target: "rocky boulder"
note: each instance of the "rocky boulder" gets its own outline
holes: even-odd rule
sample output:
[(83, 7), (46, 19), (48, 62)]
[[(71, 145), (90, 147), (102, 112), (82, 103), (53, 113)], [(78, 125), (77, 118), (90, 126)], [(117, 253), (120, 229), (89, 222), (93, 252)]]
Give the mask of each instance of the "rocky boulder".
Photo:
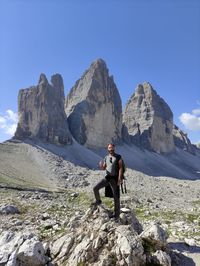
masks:
[(47, 141), (55, 143), (67, 144), (71, 144), (72, 140), (71, 135), (69, 131), (68, 126), (66, 115), (64, 109), (64, 88), (63, 81), (61, 75), (56, 74), (51, 77), (51, 84), (49, 84), (47, 79), (45, 75), (41, 73), (38, 85), (31, 87), (27, 89), (23, 89), (19, 91), (18, 100), (18, 110), (19, 120), (17, 128), (15, 135), (15, 138), (22, 139), (29, 137), (30, 138), (38, 138)]
[(121, 138), (122, 116), (122, 108), (121, 99), (119, 93), (112, 76), (109, 76), (109, 73), (105, 63), (101, 58), (92, 63), (90, 67), (76, 83), (68, 95), (65, 102), (65, 110), (68, 117), (69, 128), (74, 138), (81, 144), (90, 148), (103, 147), (110, 142), (118, 142)]
[(166, 243), (167, 237), (168, 237), (166, 232), (160, 227), (160, 225), (154, 222), (151, 222), (145, 227), (143, 232), (139, 235), (144, 239), (148, 239), (146, 240), (151, 241), (158, 247), (156, 248), (160, 248), (165, 247), (167, 242)]
[(18, 208), (16, 206), (12, 205), (2, 205), (4, 206), (0, 206), (0, 214), (7, 214), (5, 215), (10, 214), (20, 214), (20, 212)]
[(127, 132), (129, 135), (128, 140), (141, 147), (147, 149), (152, 150), (158, 153), (168, 153), (173, 151), (175, 147), (174, 142), (172, 131), (173, 127), (173, 114), (170, 108), (167, 104), (156, 92), (148, 82), (144, 82), (143, 84), (139, 84), (136, 89), (135, 93), (132, 95), (125, 108), (123, 119), (124, 124), (123, 131), (124, 132), (123, 137), (126, 142), (127, 140)]
[(46, 254), (43, 244), (39, 241), (37, 237), (30, 233), (25, 234), (20, 232), (16, 233), (9, 231), (5, 231), (0, 234), (0, 265), (15, 266), (20, 266), (18, 265), (27, 266), (45, 266), (50, 259)]
[(188, 152), (192, 154), (195, 154), (195, 150), (194, 146), (193, 146), (188, 138), (186, 133), (185, 133), (175, 125), (173, 127), (173, 134), (174, 142), (176, 146), (177, 147)]
[(152, 265), (159, 265), (166, 266), (170, 266), (172, 265), (172, 261), (170, 256), (165, 252), (161, 250), (158, 250), (153, 254), (152, 259)]

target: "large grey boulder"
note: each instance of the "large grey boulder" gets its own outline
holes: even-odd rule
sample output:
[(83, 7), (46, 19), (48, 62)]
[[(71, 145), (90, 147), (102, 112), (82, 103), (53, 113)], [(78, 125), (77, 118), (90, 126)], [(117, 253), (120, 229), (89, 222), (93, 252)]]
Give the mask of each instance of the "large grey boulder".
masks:
[(81, 144), (90, 148), (103, 147), (110, 142), (116, 142), (121, 139), (122, 117), (122, 108), (121, 99), (119, 93), (112, 76), (109, 76), (109, 73), (105, 63), (101, 58), (92, 63), (90, 67), (76, 83), (67, 96), (65, 104), (65, 110), (68, 117), (69, 128), (74, 138)]
[(167, 234), (164, 230), (160, 225), (154, 222), (151, 222), (145, 227), (143, 232), (140, 234), (141, 238), (150, 240), (155, 243), (156, 246), (159, 247), (165, 247), (167, 242), (166, 243), (168, 236)]
[(194, 146), (193, 146), (188, 138), (186, 133), (185, 133), (175, 125), (173, 127), (173, 136), (176, 147), (177, 147), (188, 152), (192, 154), (195, 154), (196, 153), (195, 150)]
[(165, 252), (161, 250), (157, 250), (153, 255), (154, 266), (155, 265), (170, 266), (172, 265), (171, 261), (172, 261), (170, 256)]
[(174, 142), (172, 131), (173, 127), (173, 114), (170, 108), (167, 104), (156, 92), (148, 82), (144, 82), (143, 84), (139, 84), (136, 89), (135, 93), (132, 95), (125, 108), (123, 119), (124, 124), (123, 131), (123, 137), (126, 142), (127, 140), (127, 131), (129, 135), (128, 140), (141, 147), (154, 151), (158, 153), (168, 153), (173, 151), (175, 147)]
[(40, 77), (39, 82), (37, 86), (33, 86), (27, 89), (23, 89), (19, 91), (18, 100), (18, 110), (19, 120), (17, 129), (15, 134), (15, 138), (22, 139), (29, 137), (30, 138), (38, 138), (47, 141), (55, 143), (68, 144), (72, 144), (72, 138), (68, 128), (67, 118), (64, 109), (64, 88), (63, 81), (61, 75), (56, 74), (51, 77), (51, 84), (49, 84), (47, 79), (45, 75), (41, 73)]
[(30, 238), (32, 239), (26, 239), (22, 245), (20, 247), (18, 251), (17, 257), (18, 261), (20, 261), (22, 265), (40, 266), (44, 265), (48, 262), (48, 258), (45, 255), (45, 250), (43, 246), (42, 242), (41, 242), (35, 238)]
[(0, 265), (15, 266), (42, 266), (46, 265), (47, 262), (51, 259), (45, 254), (46, 252), (42, 243), (38, 240), (37, 236), (34, 235), (30, 233), (26, 233), (18, 232), (5, 231), (1, 233), (0, 234)]
[(18, 208), (16, 206), (12, 205), (2, 205), (4, 206), (0, 206), (0, 214), (7, 214), (5, 215), (10, 214), (19, 214), (20, 212)]

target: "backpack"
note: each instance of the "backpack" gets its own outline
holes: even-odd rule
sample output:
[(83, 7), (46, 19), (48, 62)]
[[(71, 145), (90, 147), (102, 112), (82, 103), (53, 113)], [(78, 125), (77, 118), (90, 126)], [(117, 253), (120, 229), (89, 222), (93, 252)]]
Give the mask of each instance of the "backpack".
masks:
[(124, 174), (126, 170), (126, 166), (123, 159), (120, 160), (122, 160), (122, 164), (123, 174)]
[(117, 166), (118, 168), (118, 163), (120, 159), (122, 160), (122, 164), (123, 174), (122, 179), (123, 177), (123, 184), (121, 184), (121, 188), (122, 194), (127, 193), (126, 182), (125, 183), (126, 178), (125, 178), (124, 174), (126, 170), (126, 166), (123, 159), (122, 159), (121, 155), (117, 155), (116, 160), (117, 158)]
[(117, 163), (116, 167), (118, 167), (118, 163), (121, 158), (122, 162), (122, 166), (123, 174), (123, 180), (124, 178), (124, 174), (126, 170), (126, 166), (123, 159), (122, 159), (121, 155), (117, 155), (116, 160), (117, 158)]

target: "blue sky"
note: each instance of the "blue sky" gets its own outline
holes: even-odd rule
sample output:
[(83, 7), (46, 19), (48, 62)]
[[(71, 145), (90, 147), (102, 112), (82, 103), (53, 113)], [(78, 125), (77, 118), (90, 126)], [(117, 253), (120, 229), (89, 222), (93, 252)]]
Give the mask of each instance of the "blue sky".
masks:
[(119, 90), (124, 106), (129, 98), (133, 93), (137, 84), (146, 81), (150, 82), (159, 95), (168, 103), (174, 114), (174, 123), (186, 132), (193, 143), (200, 141), (200, 0), (194, 0), (52, 0), (0, 0), (0, 141), (10, 138), (14, 131), (17, 121), (17, 98), (19, 89), (26, 88), (37, 84), (40, 73), (45, 73), (49, 79), (53, 73), (59, 73), (63, 76), (66, 94), (76, 81), (95, 59), (100, 58), (105, 60)]

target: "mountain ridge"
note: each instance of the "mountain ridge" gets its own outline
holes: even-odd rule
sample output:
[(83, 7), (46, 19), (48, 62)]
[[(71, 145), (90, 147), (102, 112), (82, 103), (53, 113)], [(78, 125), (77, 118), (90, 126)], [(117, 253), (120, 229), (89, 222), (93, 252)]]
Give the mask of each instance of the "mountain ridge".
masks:
[[(16, 133), (14, 138), (0, 145), (0, 157), (1, 161), (0, 166), (2, 179), (9, 183), (16, 178), (21, 186), (25, 181), (25, 185), (34, 187), (39, 185), (43, 188), (51, 186), (52, 190), (60, 186), (65, 187), (69, 176), (69, 180), (75, 180), (74, 184), (86, 184), (84, 177), (81, 182), (81, 177), (86, 176), (86, 172), (93, 169), (97, 170), (98, 161), (102, 159), (106, 153), (106, 143), (114, 141), (116, 144), (116, 151), (122, 155), (128, 168), (134, 169), (150, 176), (167, 176), (182, 179), (195, 180), (199, 179), (200, 167), (200, 151), (192, 145), (186, 135), (174, 125), (172, 126), (173, 117), (170, 109), (162, 98), (162, 103), (157, 112), (150, 102), (154, 99), (156, 103), (160, 101), (160, 97), (149, 83), (138, 85), (139, 94), (136, 93), (138, 98), (134, 101), (135, 91), (128, 104), (128, 105), (133, 101), (133, 112), (143, 113), (144, 117), (137, 121), (140, 125), (140, 130), (144, 125), (144, 138), (141, 131), (139, 136), (136, 126), (136, 134), (131, 135), (128, 131), (127, 126), (122, 119), (122, 112), (120, 95), (117, 94), (119, 106), (111, 101), (113, 97), (111, 92), (114, 91), (118, 92), (116, 85), (111, 82), (114, 87), (104, 87), (101, 81), (107, 81), (111, 77), (106, 66), (105, 62), (98, 59), (96, 63), (92, 63), (89, 70), (85, 71), (81, 79), (89, 79), (89, 83), (92, 84), (93, 75), (88, 77), (87, 74), (92, 71), (96, 73), (97, 82), (96, 85), (101, 90), (99, 96), (93, 99), (94, 94), (97, 88), (92, 86), (88, 89), (92, 91), (92, 97), (83, 91), (84, 96), (82, 100), (87, 102), (87, 106), (93, 106), (94, 110), (87, 110), (84, 114), (79, 111), (77, 115), (82, 121), (79, 132), (83, 129), (87, 132), (91, 131), (88, 139), (85, 134), (85, 143), (74, 137), (74, 132), (70, 130), (68, 116), (64, 112), (64, 99), (64, 86), (62, 78), (59, 74), (54, 75), (50, 85), (44, 73), (41, 75), (37, 86), (33, 86), (25, 90), (20, 90), (19, 94), (19, 98), (24, 100), (19, 102), (19, 111), (21, 115)], [(168, 141), (164, 138), (170, 134), (171, 139), (173, 135), (172, 149), (162, 151), (163, 143), (168, 146)], [(155, 120), (155, 111), (159, 115), (158, 124), (155, 125), (150, 122)], [(163, 105), (165, 106), (164, 110), (169, 110), (169, 116), (162, 117)], [(32, 126), (30, 113), (35, 119), (36, 128)], [(104, 136), (106, 132), (107, 128), (111, 130), (105, 142)], [(78, 180), (73, 172), (78, 173), (84, 172), (83, 176), (78, 174)], [(95, 137), (97, 137), (99, 145), (95, 146)], [(144, 90), (149, 91), (148, 97), (145, 96)], [(96, 129), (95, 126), (100, 119), (101, 122)], [(74, 106), (72, 101), (72, 107), (80, 104), (78, 100)], [(48, 133), (49, 124), (53, 130)], [(75, 92), (78, 85), (79, 81), (75, 83)], [(134, 128), (134, 123), (130, 123), (130, 128)], [(72, 174), (68, 175), (67, 172), (73, 169)], [(167, 131), (167, 125), (170, 125), (170, 132)], [(163, 130), (159, 134), (159, 126)], [(106, 121), (106, 127), (102, 124)], [(73, 123), (77, 126), (77, 120)], [(110, 123), (110, 121), (118, 121), (114, 123)], [(10, 179), (7, 175), (14, 177)], [(56, 96), (52, 100), (52, 95)], [(22, 131), (18, 130), (21, 126)], [(155, 95), (151, 94), (153, 90)], [(118, 132), (121, 127), (121, 133)], [(162, 139), (162, 133), (165, 137)], [(8, 169), (12, 169), (9, 173)], [(30, 134), (23, 134), (29, 132)]]

